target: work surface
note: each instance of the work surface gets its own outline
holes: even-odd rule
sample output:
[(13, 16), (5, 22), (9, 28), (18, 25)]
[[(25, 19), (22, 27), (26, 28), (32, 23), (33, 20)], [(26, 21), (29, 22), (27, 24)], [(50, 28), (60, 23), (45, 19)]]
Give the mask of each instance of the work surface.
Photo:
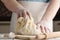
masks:
[[(47, 34), (47, 38), (52, 38), (47, 40), (60, 40), (60, 32), (55, 32)], [(2, 36), (1, 35), (3, 34), (0, 34), (0, 40), (21, 40), (23, 39), (20, 39), (25, 37), (26, 39), (27, 35), (16, 35), (15, 37), (19, 37), (21, 38), (19, 39), (8, 38), (8, 36), (6, 36), (6, 33), (4, 37)], [(29, 36), (29, 38), (32, 37), (36, 38), (33, 36)], [(39, 36), (41, 36), (40, 39), (42, 38), (42, 35)], [(13, 37), (13, 36), (14, 35), (10, 36), (11, 37)], [(10, 32), (8, 35), (11, 34)], [(6, 37), (7, 37), (7, 38), (6, 39)], [(55, 38), (54, 39), (54, 37), (55, 37)], [(58, 37), (59, 37), (59, 38), (58, 39)]]
[[(20, 39), (0, 39), (1, 40), (22, 40)], [(53, 38), (51, 39), (47, 39), (50, 40), (60, 40), (60, 38)]]

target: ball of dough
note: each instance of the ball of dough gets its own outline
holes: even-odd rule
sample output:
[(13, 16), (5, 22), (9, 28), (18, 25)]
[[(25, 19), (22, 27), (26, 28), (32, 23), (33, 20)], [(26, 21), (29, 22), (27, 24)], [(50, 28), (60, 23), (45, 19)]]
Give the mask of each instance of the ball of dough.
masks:
[(26, 18), (22, 17), (19, 18), (17, 24), (16, 29), (16, 33), (18, 33), (26, 35), (33, 35), (40, 34), (41, 33), (40, 28), (41, 27), (37, 27), (33, 20), (33, 18), (30, 19), (28, 16)]

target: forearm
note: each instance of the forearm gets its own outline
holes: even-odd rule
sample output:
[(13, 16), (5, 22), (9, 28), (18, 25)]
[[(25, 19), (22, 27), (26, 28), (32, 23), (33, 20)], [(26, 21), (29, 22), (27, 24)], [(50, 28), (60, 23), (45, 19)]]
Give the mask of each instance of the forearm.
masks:
[(19, 10), (19, 8), (25, 8), (15, 0), (1, 0), (8, 9), (13, 12), (18, 12)]
[(41, 21), (45, 20), (43, 21), (48, 21), (52, 20), (55, 16), (58, 10), (60, 5), (59, 6), (59, 2), (60, 0), (51, 0), (51, 1), (46, 11), (41, 20)]

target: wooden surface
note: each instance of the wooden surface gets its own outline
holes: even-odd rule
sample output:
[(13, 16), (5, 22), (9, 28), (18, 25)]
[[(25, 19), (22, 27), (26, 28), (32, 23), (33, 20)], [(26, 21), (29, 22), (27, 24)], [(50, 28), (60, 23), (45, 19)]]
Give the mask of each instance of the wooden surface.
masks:
[[(6, 35), (2, 36), (3, 34), (0, 34), (0, 40), (21, 40), (21, 38), (35, 38), (37, 36), (33, 36), (21, 35), (16, 35), (14, 36), (20, 39), (8, 39), (9, 37), (7, 36), (12, 33), (9, 33), (10, 34), (5, 34)], [(54, 32), (47, 34), (47, 36), (48, 40), (56, 40), (60, 40), (60, 32)], [(45, 35), (39, 35), (40, 40), (41, 39), (45, 38)], [(5, 38), (6, 39), (1, 39), (1, 38)], [(12, 37), (11, 35), (10, 37)], [(59, 37), (59, 38), (58, 39), (58, 37)], [(49, 39), (49, 38), (50, 38), (51, 39)]]
[[(22, 40), (20, 39), (0, 39), (1, 40)], [(60, 40), (60, 38), (53, 38), (51, 39), (47, 39), (50, 40)]]

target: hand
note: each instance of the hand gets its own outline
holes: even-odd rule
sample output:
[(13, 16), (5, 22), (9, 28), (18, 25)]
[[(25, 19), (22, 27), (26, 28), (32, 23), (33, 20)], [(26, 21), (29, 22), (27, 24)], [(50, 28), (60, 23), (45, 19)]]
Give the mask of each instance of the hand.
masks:
[(40, 27), (41, 32), (43, 33), (47, 33), (51, 32), (49, 28), (44, 25), (45, 24), (47, 23), (42, 22), (44, 23), (40, 22), (42, 23), (37, 23), (37, 27)]
[[(37, 27), (40, 27), (41, 34), (46, 35), (47, 33), (51, 32), (50, 29), (45, 26), (41, 24), (37, 24)], [(41, 39), (41, 37), (38, 33), (36, 36), (36, 39)], [(41, 40), (45, 40), (47, 39), (43, 39)]]
[(24, 9), (20, 9), (18, 14), (18, 18), (21, 17), (26, 17), (26, 15), (28, 15), (30, 19), (30, 12)]
[(49, 33), (50, 31), (50, 29), (45, 26), (41, 24), (37, 24), (37, 27), (40, 27), (41, 33), (44, 34), (45, 33)]

